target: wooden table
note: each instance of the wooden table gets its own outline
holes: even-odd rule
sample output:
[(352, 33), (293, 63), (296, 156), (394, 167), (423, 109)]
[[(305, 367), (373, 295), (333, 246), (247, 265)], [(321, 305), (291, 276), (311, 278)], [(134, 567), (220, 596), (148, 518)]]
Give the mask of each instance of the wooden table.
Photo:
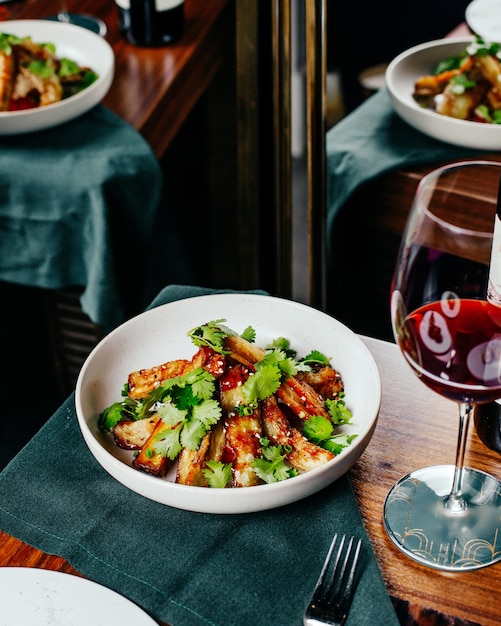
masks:
[[(114, 49), (116, 67), (113, 83), (103, 103), (137, 129), (149, 143), (158, 157), (162, 156), (200, 97), (208, 87), (222, 62), (225, 51), (223, 11), (230, 0), (185, 0), (186, 27), (184, 36), (172, 46), (157, 48), (141, 48), (130, 45), (119, 31), (117, 9), (114, 0), (68, 0), (68, 10), (95, 15), (104, 21), (108, 30), (106, 38)], [(55, 14), (60, 4), (59, 0), (20, 0), (11, 4), (2, 5), (0, 17), (4, 19), (38, 19)]]
[[(501, 601), (501, 563), (478, 571), (452, 574), (440, 572), (414, 563), (395, 548), (385, 533), (382, 523), (382, 509), (386, 494), (396, 480), (413, 469), (432, 464), (454, 463), (457, 421), (455, 405), (443, 399), (429, 390), (412, 374), (395, 345), (375, 339), (363, 338), (376, 360), (381, 375), (383, 388), (382, 403), (378, 424), (370, 444), (350, 473), (352, 482), (367, 530), (389, 591), (393, 599), (402, 624), (451, 625), (464, 626), (470, 622), (491, 626), (499, 625), (499, 608)], [(36, 567), (78, 574), (63, 558), (45, 554), (4, 533), (0, 533), (0, 566), (19, 566)], [(466, 464), (487, 471), (501, 480), (501, 457), (487, 449), (473, 431), (466, 457)]]

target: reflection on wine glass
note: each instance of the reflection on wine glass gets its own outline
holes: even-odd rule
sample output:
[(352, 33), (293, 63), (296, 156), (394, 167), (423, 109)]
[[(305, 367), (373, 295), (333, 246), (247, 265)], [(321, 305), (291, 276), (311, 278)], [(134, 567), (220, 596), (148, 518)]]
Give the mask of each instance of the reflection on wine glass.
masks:
[(106, 24), (101, 19), (91, 15), (78, 13), (70, 13), (68, 10), (67, 0), (60, 0), (60, 8), (57, 15), (49, 17), (49, 19), (79, 26), (87, 29), (103, 37), (106, 35), (107, 29)]
[(501, 483), (489, 474), (463, 466), (469, 420), (475, 406), (501, 397), (501, 307), (487, 298), (490, 268), (500, 268), (501, 250), (492, 246), (495, 223), (501, 224), (496, 212), (501, 172), (501, 162), (467, 161), (436, 169), (423, 178), (417, 189), (402, 241), (392, 285), (391, 314), (395, 338), (406, 360), (422, 382), (439, 394), (457, 403), (459, 410), (459, 429), (455, 465), (443, 465), (417, 470), (400, 479), (387, 496), (384, 508), (384, 525), (391, 539), (408, 556), (428, 566), (449, 571), (478, 569), (501, 559)]

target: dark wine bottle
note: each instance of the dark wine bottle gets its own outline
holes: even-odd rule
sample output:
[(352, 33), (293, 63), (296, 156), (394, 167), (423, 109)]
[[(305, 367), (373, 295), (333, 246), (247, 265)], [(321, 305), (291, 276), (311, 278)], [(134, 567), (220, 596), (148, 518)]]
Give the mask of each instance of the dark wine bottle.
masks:
[(120, 29), (129, 42), (136, 46), (147, 47), (156, 47), (168, 45), (179, 39), (184, 31), (184, 0), (116, 0), (119, 16)]

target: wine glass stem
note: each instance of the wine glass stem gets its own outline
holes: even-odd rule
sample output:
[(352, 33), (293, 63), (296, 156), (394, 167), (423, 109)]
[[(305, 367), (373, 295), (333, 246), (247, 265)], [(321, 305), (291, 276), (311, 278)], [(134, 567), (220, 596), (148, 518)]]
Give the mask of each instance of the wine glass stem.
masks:
[(466, 503), (462, 495), (462, 476), (467, 438), (469, 422), (473, 407), (470, 403), (463, 402), (459, 406), (459, 428), (454, 475), (452, 488), (450, 493), (446, 498), (444, 502), (446, 508), (453, 512), (458, 512), (463, 511), (466, 507)]
[(58, 20), (62, 22), (69, 23), (70, 21), (66, 0), (61, 0), (60, 4), (60, 8), (58, 14)]

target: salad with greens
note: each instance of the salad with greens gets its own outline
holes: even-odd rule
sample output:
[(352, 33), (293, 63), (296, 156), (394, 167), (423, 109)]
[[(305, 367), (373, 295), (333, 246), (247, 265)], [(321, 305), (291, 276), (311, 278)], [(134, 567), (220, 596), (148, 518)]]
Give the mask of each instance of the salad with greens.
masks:
[(0, 33), (0, 111), (17, 111), (41, 107), (61, 101), (83, 90), (97, 80), (98, 76), (91, 68), (81, 66), (73, 60), (58, 56), (54, 43), (36, 43), (29, 37), (22, 38), (8, 33)]
[(130, 373), (122, 391), (122, 398), (104, 410), (99, 419), (100, 427), (113, 436), (116, 446), (134, 451), (132, 465), (139, 470), (159, 476), (175, 471), (176, 482), (195, 486), (220, 488), (253, 486), (285, 480), (311, 470), (331, 460), (353, 441), (356, 435), (343, 433), (343, 426), (352, 422), (352, 414), (346, 404), (342, 378), (324, 354), (316, 350), (299, 359), (287, 339), (280, 337), (264, 348), (255, 345), (256, 331), (249, 326), (240, 335), (225, 325), (225, 319), (208, 322), (189, 331), (188, 335), (197, 349), (192, 358), (169, 361), (160, 365)]

